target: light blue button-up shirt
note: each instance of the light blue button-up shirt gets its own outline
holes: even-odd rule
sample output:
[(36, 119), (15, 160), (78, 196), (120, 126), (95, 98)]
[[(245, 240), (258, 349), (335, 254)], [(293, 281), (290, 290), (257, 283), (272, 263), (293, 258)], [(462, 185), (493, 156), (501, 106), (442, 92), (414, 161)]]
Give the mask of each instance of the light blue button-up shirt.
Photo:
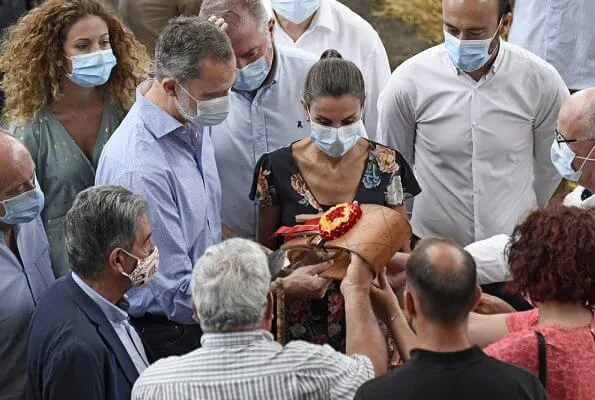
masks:
[(194, 324), (190, 280), (193, 265), (208, 247), (219, 242), (221, 237), (221, 223), (220, 216), (221, 190), (209, 128), (197, 128), (191, 124), (183, 125), (162, 109), (143, 96), (153, 84), (150, 79), (138, 87), (136, 102), (103, 149), (96, 176), (96, 185), (120, 185), (146, 198), (148, 202), (148, 216), (151, 224), (154, 242), (160, 253), (160, 267), (154, 280), (146, 286), (132, 289), (128, 292), (131, 315), (139, 317), (147, 313), (166, 316), (172, 321), (183, 324)]
[(222, 221), (239, 235), (246, 238), (255, 239), (257, 208), (249, 197), (256, 162), (262, 155), (287, 145), (294, 141), (310, 136), (310, 125), (306, 120), (305, 112), (300, 102), (306, 75), (311, 67), (317, 60), (312, 54), (296, 49), (285, 47), (276, 47), (272, 79), (256, 92), (254, 96), (247, 92), (232, 89), (230, 112), (226, 120), (221, 124), (212, 128), (212, 138), (215, 149), (217, 163), (224, 195), (222, 201)]
[(142, 341), (136, 331), (129, 322), (127, 312), (121, 309), (107, 300), (90, 287), (76, 274), (72, 272), (72, 277), (74, 281), (83, 291), (88, 296), (95, 302), (107, 318), (126, 350), (138, 371), (139, 375), (147, 368), (149, 364)]
[(49, 246), (41, 219), (38, 217), (30, 223), (15, 225), (13, 229), (20, 258), (13, 253), (6, 242), (5, 234), (0, 231), (0, 399), (7, 400), (14, 400), (26, 398), (26, 355), (27, 333), (29, 322), (35, 307), (49, 285), (55, 281), (50, 263), (49, 252)]
[(595, 25), (592, 21), (595, 17), (595, 0), (521, 0), (515, 2), (513, 23), (510, 32), (509, 41), (530, 51), (554, 66), (565, 81), (569, 89), (580, 90), (595, 86), (595, 46), (593, 41), (595, 37)]

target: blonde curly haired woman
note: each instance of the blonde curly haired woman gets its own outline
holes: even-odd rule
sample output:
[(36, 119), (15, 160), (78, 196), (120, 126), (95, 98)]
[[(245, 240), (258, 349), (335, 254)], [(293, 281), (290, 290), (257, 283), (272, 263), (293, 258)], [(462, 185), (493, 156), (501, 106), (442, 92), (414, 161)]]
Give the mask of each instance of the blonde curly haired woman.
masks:
[(47, 0), (20, 19), (18, 23), (7, 30), (0, 52), (0, 68), (5, 74), (1, 86), (6, 95), (5, 116), (12, 134), (25, 143), (35, 162), (38, 182), (47, 197), (42, 217), (49, 241), (52, 267), (57, 277), (67, 274), (70, 268), (64, 245), (63, 220), (75, 197), (80, 191), (94, 184), (95, 172), (102, 148), (118, 125), (134, 99), (135, 87), (148, 74), (149, 60), (144, 47), (120, 21), (111, 7), (101, 0)]

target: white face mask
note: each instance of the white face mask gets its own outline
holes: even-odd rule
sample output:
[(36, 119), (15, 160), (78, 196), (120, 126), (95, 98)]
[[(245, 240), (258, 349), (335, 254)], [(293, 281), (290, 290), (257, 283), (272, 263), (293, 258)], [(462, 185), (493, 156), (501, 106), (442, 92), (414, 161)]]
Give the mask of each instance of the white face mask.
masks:
[(184, 108), (176, 98), (176, 101), (179, 111), (184, 119), (197, 126), (214, 126), (223, 122), (226, 118), (229, 112), (230, 104), (230, 99), (228, 95), (209, 100), (200, 101), (196, 99), (180, 84), (177, 85), (193, 100), (196, 102), (196, 112), (194, 116)]
[(329, 156), (335, 158), (339, 158), (349, 151), (357, 142), (361, 129), (361, 121), (359, 120), (351, 124), (342, 126), (338, 128), (326, 126), (311, 122), (311, 139), (320, 150)]
[(121, 273), (129, 279), (134, 287), (143, 286), (151, 282), (157, 273), (159, 266), (159, 254), (158, 249), (156, 246), (152, 253), (148, 257), (141, 259), (123, 249), (120, 249), (131, 257), (137, 259), (137, 267), (129, 274), (123, 271)]

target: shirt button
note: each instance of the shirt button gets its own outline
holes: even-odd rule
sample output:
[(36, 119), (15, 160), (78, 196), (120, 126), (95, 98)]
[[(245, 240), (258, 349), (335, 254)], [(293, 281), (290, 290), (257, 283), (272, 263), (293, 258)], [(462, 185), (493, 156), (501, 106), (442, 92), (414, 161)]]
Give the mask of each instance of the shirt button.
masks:
[(254, 101), (253, 106), (256, 107), (258, 106), (258, 101)]
[(257, 140), (261, 140), (262, 138), (261, 134), (260, 136), (259, 134), (256, 138)]

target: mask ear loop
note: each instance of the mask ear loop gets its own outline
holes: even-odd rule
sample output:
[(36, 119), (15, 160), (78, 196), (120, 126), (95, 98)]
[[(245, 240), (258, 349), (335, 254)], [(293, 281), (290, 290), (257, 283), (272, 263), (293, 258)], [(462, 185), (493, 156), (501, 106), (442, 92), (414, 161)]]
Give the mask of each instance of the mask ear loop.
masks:
[(587, 161), (595, 161), (595, 159), (592, 159), (590, 158), (593, 153), (595, 150), (595, 145), (594, 145), (591, 150), (589, 154), (584, 158), (575, 156), (576, 158), (584, 160), (580, 167), (578, 171), (581, 172), (582, 172), (582, 170)]

